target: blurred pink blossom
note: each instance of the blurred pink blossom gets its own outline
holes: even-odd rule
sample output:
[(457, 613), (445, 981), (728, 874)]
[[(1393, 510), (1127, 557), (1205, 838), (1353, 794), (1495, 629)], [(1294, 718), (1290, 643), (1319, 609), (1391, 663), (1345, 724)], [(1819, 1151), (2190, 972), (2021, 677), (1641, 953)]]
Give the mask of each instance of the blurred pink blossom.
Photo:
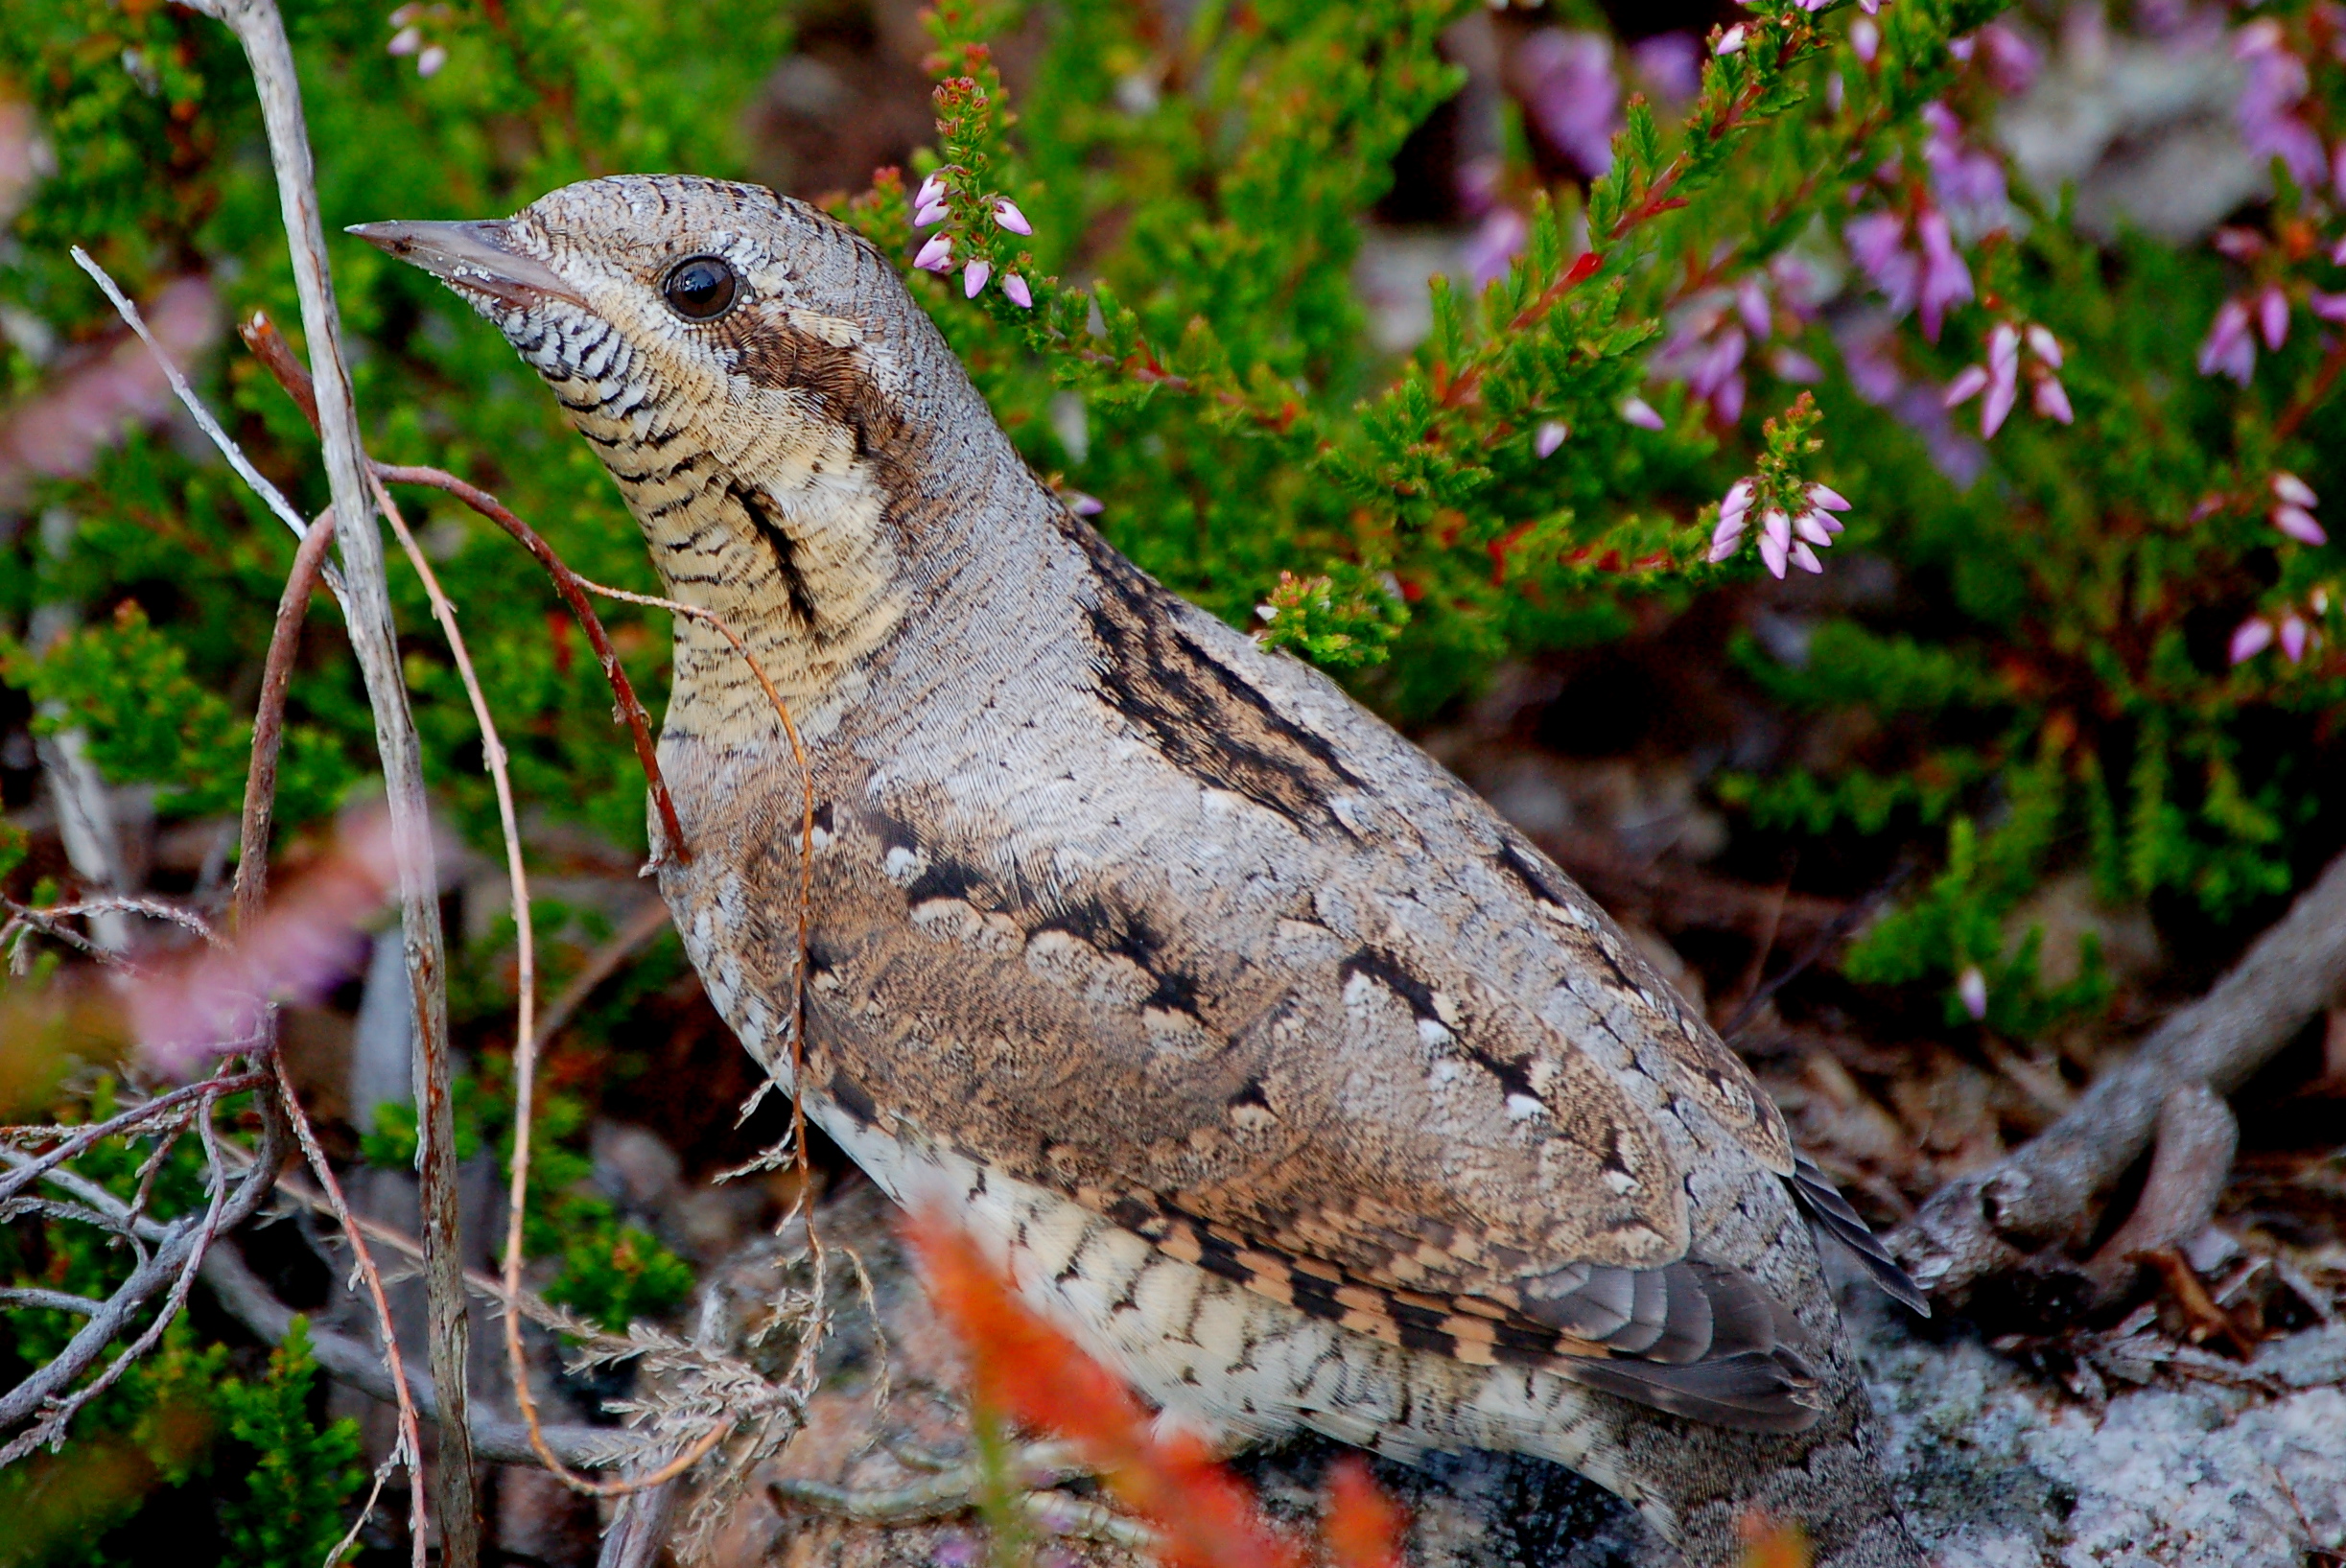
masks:
[(1546, 28), (1534, 33), (1519, 45), (1513, 60), (1523, 82), (1523, 100), (1535, 126), (1555, 150), (1572, 162), (1583, 175), (1592, 177), (1606, 173), (1611, 166), (1610, 139), (1622, 124), (1620, 84), (1614, 69), (1612, 40), (1597, 32)]
[[(62, 362), (55, 374), (0, 421), (0, 506), (21, 504), (35, 480), (84, 474), (98, 454), (130, 428), (160, 420), (174, 406), (168, 382), (149, 350), (126, 330), (104, 347)], [(209, 281), (200, 277), (184, 277), (165, 285), (144, 308), (151, 328), (173, 362), (185, 369), (217, 339), (220, 328), (217, 301)]]
[(131, 1031), (146, 1065), (164, 1077), (185, 1079), (203, 1069), (207, 1057), (250, 1041), (271, 1003), (316, 999), (353, 971), (368, 948), (362, 924), (382, 909), (398, 877), (387, 815), (377, 811), (345, 826), (331, 853), (277, 898), (260, 919), (228, 948), (204, 949), (129, 989), (127, 1006)]

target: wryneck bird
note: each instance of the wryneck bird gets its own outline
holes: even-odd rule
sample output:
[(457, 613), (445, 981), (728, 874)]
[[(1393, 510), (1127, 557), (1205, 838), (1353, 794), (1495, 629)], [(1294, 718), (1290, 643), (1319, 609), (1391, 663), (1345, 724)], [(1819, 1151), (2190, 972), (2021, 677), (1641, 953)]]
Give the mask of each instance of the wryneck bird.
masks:
[[(616, 480), (669, 595), (725, 618), (791, 708), (809, 749), (815, 796), (802, 1093), (810, 1117), (898, 1201), (948, 1203), (1036, 1303), (1175, 1417), (1233, 1441), (1309, 1429), (1397, 1459), (1468, 1447), (1545, 1456), (1618, 1492), (1699, 1564), (1736, 1561), (1738, 1521), (1754, 1509), (1800, 1527), (1832, 1568), (1921, 1562), (1884, 1480), (1865, 1394), (1821, 1270), (1813, 1226), (1836, 1235), (1902, 1299), (1920, 1299), (1788, 1132), (1746, 1068), (1583, 891), (1462, 784), (1323, 675), (1184, 603), (1114, 550), (1025, 466), (895, 268), (863, 239), (810, 207), (750, 185), (648, 176), (597, 179), (552, 192), (509, 221), (365, 224), (355, 233), (444, 279), (536, 368)], [(709, 995), (748, 1049), (790, 1087), (799, 962), (802, 779), (764, 690), (716, 628), (680, 617), (660, 757), (687, 846), (653, 841), (662, 890)]]

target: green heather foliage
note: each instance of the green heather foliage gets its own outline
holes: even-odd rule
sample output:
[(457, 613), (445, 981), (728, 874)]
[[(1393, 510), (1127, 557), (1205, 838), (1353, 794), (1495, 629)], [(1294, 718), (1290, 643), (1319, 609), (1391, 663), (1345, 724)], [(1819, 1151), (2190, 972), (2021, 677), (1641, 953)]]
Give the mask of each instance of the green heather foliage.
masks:
[[(1587, 185), (1544, 174), (1516, 105), (1480, 215), (1520, 242), (1486, 284), (1437, 278), (1424, 339), (1398, 356), (1378, 349), (1353, 270), (1404, 144), (1462, 83), (1439, 40), (1483, 0), (1205, 0), (1190, 7), (945, 0), (930, 17), (938, 142), (833, 207), (898, 261), (1027, 458), (1143, 566), (1218, 615), (1331, 670), (1401, 723), (1428, 723), (1476, 692), (1502, 662), (1740, 624), (1711, 657), (1752, 701), (1849, 741), (1708, 778), (1749, 865), (1795, 861), (1852, 894), (1913, 868), (1840, 966), (1846, 981), (1972, 1027), (1957, 978), (1979, 971), (1988, 1029), (2024, 1037), (2100, 1011), (2113, 991), (2095, 954), (2055, 989), (2013, 916), (2049, 878), (2084, 870), (2106, 900), (2147, 902), (2170, 930), (2238, 939), (2346, 840), (2335, 714), (2346, 710), (2346, 584), (2292, 486), (2346, 499), (2338, 317), (2346, 316), (2345, 194), (2301, 152), (2346, 121), (2346, 78), (2313, 0), (2264, 6), (2234, 34), (2253, 58), (2241, 129), (2272, 159), (2273, 190), (2213, 244), (2088, 236), (2070, 201), (2006, 182), (1989, 129), (2010, 83), (1990, 0), (1750, 4), (1703, 52), (1700, 91), (1674, 110), (1629, 102), (1606, 171)], [(422, 9), (436, 73), (389, 53), (389, 6), (289, 3), (329, 233), (364, 219), (497, 216), (592, 173), (659, 169), (754, 176), (745, 112), (808, 7), (531, 0)], [(239, 798), (255, 678), (293, 541), (213, 457), (164, 433), (129, 433), (81, 477), (40, 483), (22, 514), (71, 517), (70, 547), (0, 526), (0, 697), (82, 732), (111, 781), (154, 784), (165, 819), (218, 817)], [(65, 252), (83, 245), (136, 295), (200, 274), (229, 316), (299, 320), (245, 62), (222, 27), (159, 0), (0, 0), (0, 95), (31, 104), (55, 160), (0, 245), (0, 302), (70, 344), (111, 340), (112, 315)], [(362, 415), (377, 456), (443, 466), (496, 491), (589, 577), (648, 590), (649, 566), (598, 460), (504, 343), (432, 279), (339, 237), (332, 252)], [(643, 783), (585, 642), (506, 540), (437, 493), (402, 499), (463, 620), (530, 821), (644, 848)], [(237, 1561), (317, 1560), (351, 1456), (309, 1420), (307, 1364), (290, 1347), (263, 1383), (232, 1384), (185, 1323), (82, 1421), (75, 1450), (169, 1488), (241, 1442), (271, 1456), (214, 1516)], [(691, 1273), (584, 1186), (583, 1106), (550, 1093), (528, 1231), (563, 1299), (612, 1325), (680, 1302)], [(295, 834), (373, 787), (372, 728), (334, 610), (314, 605), (293, 690), (279, 833)], [(472, 719), (411, 573), (391, 575), (430, 780), (468, 837), (491, 845), (495, 811)], [(265, 372), (232, 346), (190, 367), (246, 450), (311, 514), (327, 502), (315, 439)], [(476, 1062), (466, 1135), (484, 1153), (506, 1139), (501, 1031), (511, 1002), (502, 938), (460, 954), (451, 987)], [(21, 1217), (0, 1231), (8, 1272), (52, 1288), (102, 1290), (126, 1265), (74, 1226)], [(665, 618), (616, 605), (606, 615), (628, 673), (656, 713), (669, 658)], [(0, 1323), (12, 1365), (54, 1350), (66, 1321), (12, 1312)], [(38, 397), (56, 372), (9, 333), (0, 402)], [(103, 1527), (83, 1523), (10, 1559), (103, 1560)], [(35, 606), (78, 605), (82, 628), (51, 648), (24, 646)], [(142, 1156), (106, 1147), (76, 1164), (118, 1189)], [(387, 1114), (368, 1157), (411, 1158), (413, 1126)], [(35, 901), (16, 837), (0, 827), (0, 878)], [(0, 1518), (60, 1471), (0, 1475)], [(159, 1212), (191, 1200), (184, 1149), (157, 1181)], [(943, 222), (914, 228), (910, 193), (935, 176)], [(1558, 3), (1538, 25), (1597, 26), (1592, 7)], [(1808, 517), (1816, 483), (1850, 508)], [(46, 984), (48, 957), (0, 989)], [(910, 265), (941, 234), (942, 272)]]

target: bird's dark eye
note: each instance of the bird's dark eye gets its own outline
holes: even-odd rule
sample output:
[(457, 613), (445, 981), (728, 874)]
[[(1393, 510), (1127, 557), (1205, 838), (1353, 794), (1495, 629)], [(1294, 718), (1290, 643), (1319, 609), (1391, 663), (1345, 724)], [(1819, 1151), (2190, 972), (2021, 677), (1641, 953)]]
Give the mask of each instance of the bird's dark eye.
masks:
[(671, 268), (663, 285), (664, 295), (670, 307), (687, 319), (698, 321), (712, 320), (733, 306), (739, 292), (739, 276), (731, 265), (721, 258), (705, 256), (687, 259)]

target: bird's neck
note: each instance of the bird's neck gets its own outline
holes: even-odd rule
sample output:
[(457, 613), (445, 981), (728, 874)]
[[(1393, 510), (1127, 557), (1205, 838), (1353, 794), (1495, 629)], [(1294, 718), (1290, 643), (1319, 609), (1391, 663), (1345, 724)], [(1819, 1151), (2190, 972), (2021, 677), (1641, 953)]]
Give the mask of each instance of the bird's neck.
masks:
[(871, 696), (870, 669), (886, 649), (921, 623), (950, 619), (964, 648), (1005, 624), (982, 612), (982, 601), (1050, 536), (1053, 503), (971, 391), (972, 408), (934, 410), (950, 420), (908, 420), (884, 433), (804, 416), (735, 421), (727, 428), (573, 412), (573, 420), (599, 449), (639, 523), (669, 597), (704, 614), (677, 616), (667, 737), (732, 749), (771, 747), (779, 738), (768, 684), (810, 741), (832, 733), (848, 709)]

